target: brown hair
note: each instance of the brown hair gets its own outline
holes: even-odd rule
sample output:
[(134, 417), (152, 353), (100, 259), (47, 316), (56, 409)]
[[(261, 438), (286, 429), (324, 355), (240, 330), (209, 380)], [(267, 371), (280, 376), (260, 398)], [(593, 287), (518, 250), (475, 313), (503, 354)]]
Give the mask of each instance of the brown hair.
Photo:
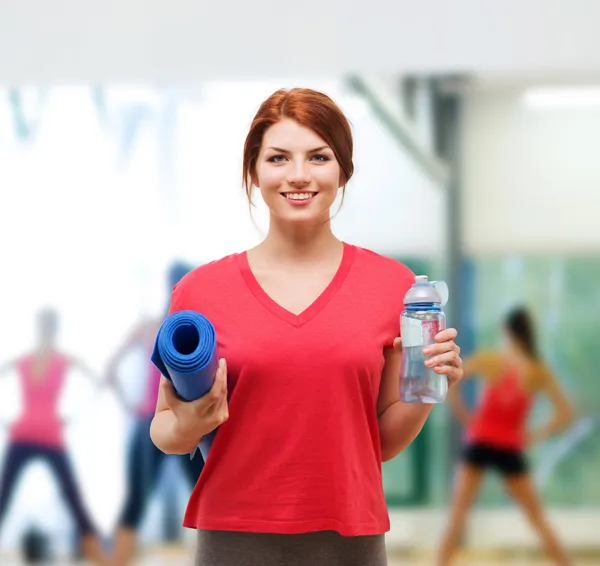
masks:
[(289, 118), (310, 129), (322, 138), (331, 148), (341, 169), (340, 183), (345, 193), (345, 187), (354, 172), (353, 157), (353, 141), (349, 122), (341, 110), (327, 95), (310, 89), (295, 88), (290, 90), (279, 89), (263, 102), (253, 120), (245, 141), (243, 157), (243, 183), (250, 205), (251, 203), (252, 181), (255, 174), (256, 164), (266, 130), (284, 118)]
[(539, 359), (539, 354), (536, 341), (536, 334), (534, 322), (530, 311), (524, 307), (517, 307), (508, 313), (505, 322), (505, 327), (510, 334), (521, 346), (532, 359)]

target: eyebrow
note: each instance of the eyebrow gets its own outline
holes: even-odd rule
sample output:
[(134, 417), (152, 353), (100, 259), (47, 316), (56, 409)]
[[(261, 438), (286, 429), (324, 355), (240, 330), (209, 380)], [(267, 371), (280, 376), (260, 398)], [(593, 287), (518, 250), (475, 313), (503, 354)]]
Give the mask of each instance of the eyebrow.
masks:
[[(330, 149), (329, 146), (325, 145), (310, 150), (306, 153), (313, 153), (324, 150), (325, 149)], [(280, 153), (290, 153), (289, 151), (281, 148), (273, 147), (269, 147), (266, 149), (271, 150), (273, 150)]]

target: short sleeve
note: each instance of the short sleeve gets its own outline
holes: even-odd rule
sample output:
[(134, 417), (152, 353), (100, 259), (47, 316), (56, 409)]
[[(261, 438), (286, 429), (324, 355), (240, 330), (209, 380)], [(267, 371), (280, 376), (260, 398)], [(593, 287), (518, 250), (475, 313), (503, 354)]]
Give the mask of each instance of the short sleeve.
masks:
[(167, 316), (184, 309), (181, 306), (181, 280), (173, 287), (169, 303), (169, 307)]
[(387, 339), (385, 344), (385, 348), (393, 348), (393, 342), (400, 334), (400, 316), (404, 309), (404, 297), (414, 282), (414, 274), (407, 266), (394, 260), (393, 270), (389, 277), (389, 284), (388, 295), (390, 299), (388, 309), (389, 313)]

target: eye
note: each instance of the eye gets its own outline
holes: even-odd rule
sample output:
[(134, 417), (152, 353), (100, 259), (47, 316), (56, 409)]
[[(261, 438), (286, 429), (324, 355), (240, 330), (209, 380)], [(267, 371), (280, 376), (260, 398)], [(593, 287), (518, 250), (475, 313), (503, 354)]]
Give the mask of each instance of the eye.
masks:
[(275, 155), (270, 157), (266, 160), (269, 162), (276, 163), (281, 163), (287, 158), (283, 155)]
[(322, 154), (317, 154), (313, 156), (312, 159), (318, 162), (326, 162), (330, 160), (330, 158)]

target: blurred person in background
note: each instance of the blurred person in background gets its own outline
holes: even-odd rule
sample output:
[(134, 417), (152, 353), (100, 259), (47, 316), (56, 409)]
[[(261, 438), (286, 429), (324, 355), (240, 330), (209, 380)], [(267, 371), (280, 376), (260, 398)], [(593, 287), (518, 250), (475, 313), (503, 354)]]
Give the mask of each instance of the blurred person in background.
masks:
[[(572, 421), (574, 414), (571, 404), (555, 377), (538, 352), (533, 319), (526, 308), (515, 308), (505, 319), (503, 331), (505, 346), (502, 350), (476, 353), (464, 363), (465, 378), (480, 376), (484, 383), (483, 395), (479, 406), (471, 412), (465, 405), (456, 389), (449, 394), (449, 402), (457, 417), (466, 428), (467, 440), (457, 475), (448, 522), (439, 553), (437, 566), (447, 566), (458, 545), (469, 509), (477, 495), (486, 470), (494, 470), (500, 474), (508, 494), (522, 509), (541, 540), (546, 553), (560, 566), (571, 566), (571, 562), (548, 521), (528, 468), (525, 452), (528, 447), (564, 430)], [(542, 395), (546, 395), (554, 407), (554, 416), (545, 426), (533, 431), (527, 430), (527, 421), (535, 401)]]
[[(149, 501), (154, 492), (166, 455), (154, 445), (149, 435), (150, 425), (155, 412), (161, 375), (158, 369), (149, 361), (158, 331), (164, 318), (142, 320), (133, 330), (108, 363), (108, 381), (115, 389), (127, 411), (134, 419), (133, 432), (128, 449), (126, 480), (126, 500), (118, 522), (113, 551), (110, 562), (111, 566), (125, 566), (131, 563), (136, 553), (138, 531), (142, 522)], [(119, 366), (126, 355), (135, 348), (142, 348), (147, 362), (144, 395), (138, 404), (132, 407), (118, 384), (117, 374)], [(204, 463), (199, 452), (192, 459), (188, 456), (181, 459), (182, 468), (192, 489), (202, 471)], [(191, 268), (182, 262), (175, 262), (170, 268), (168, 274), (169, 292)]]
[(34, 460), (42, 460), (48, 465), (59, 484), (61, 493), (76, 524), (81, 540), (81, 549), (85, 557), (94, 564), (104, 564), (101, 542), (95, 525), (82, 499), (65, 443), (63, 432), (65, 422), (59, 414), (59, 402), (67, 374), (70, 369), (76, 369), (93, 380), (97, 387), (101, 384), (94, 374), (82, 361), (57, 349), (56, 340), (59, 317), (53, 309), (43, 309), (37, 315), (37, 335), (34, 350), (0, 367), (0, 375), (16, 369), (22, 390), (23, 408), (20, 418), (10, 427), (9, 439), (0, 480), (0, 528), (5, 517), (11, 500), (20, 478), (27, 464)]

